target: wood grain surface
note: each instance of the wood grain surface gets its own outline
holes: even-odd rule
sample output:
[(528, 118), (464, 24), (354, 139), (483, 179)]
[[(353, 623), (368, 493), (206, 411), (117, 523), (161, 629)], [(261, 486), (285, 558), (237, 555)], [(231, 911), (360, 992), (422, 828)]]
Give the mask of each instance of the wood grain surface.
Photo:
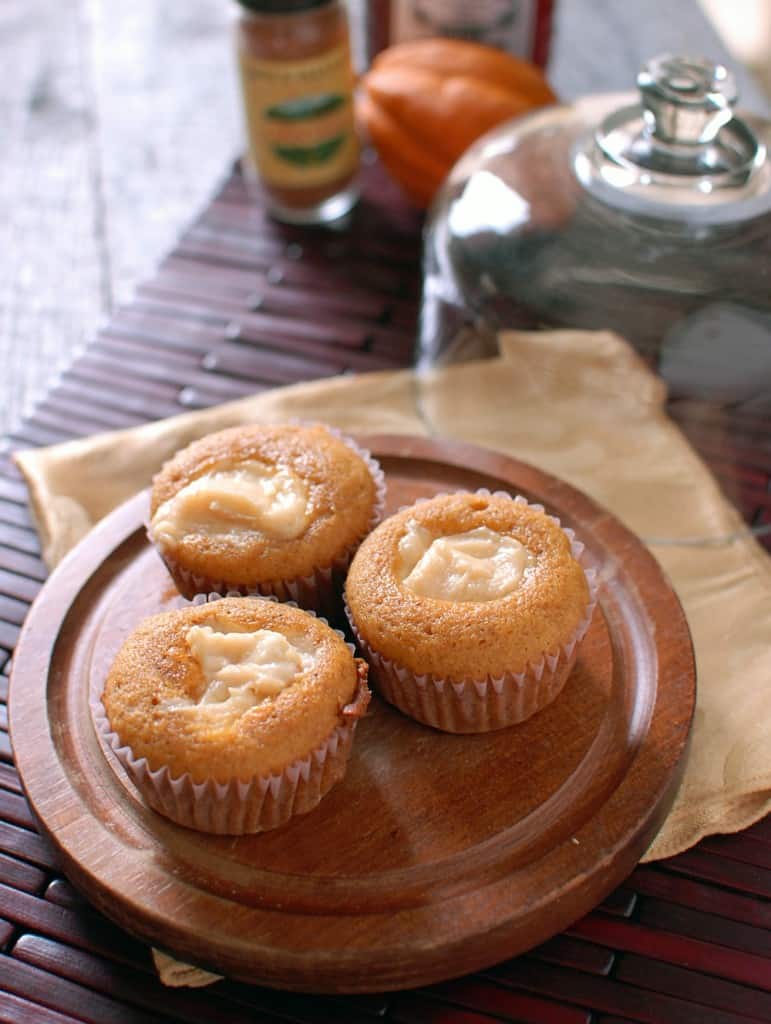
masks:
[(567, 485), (527, 465), (469, 446), (401, 437), (363, 439), (380, 459), (387, 477), (389, 510), (445, 489), (504, 488), (543, 502), (587, 543), (586, 558), (603, 579), (599, 608), (566, 689), (555, 702), (522, 726), (478, 736), (452, 736), (425, 728), (380, 701), (360, 725), (348, 774), (314, 811), (273, 832), (239, 838), (210, 836), (175, 826), (146, 807), (93, 730), (88, 697), (99, 692), (117, 648), (142, 617), (180, 602), (143, 530), (147, 496), (140, 494), (107, 518), (64, 562), (40, 593), (21, 636), (12, 677), (11, 726), (19, 772), (31, 803), (71, 878), (105, 914), (147, 941), (240, 980), (315, 992), (361, 992), (414, 987), (494, 964), (549, 937), (587, 912), (627, 875), (660, 825), (676, 789), (695, 699), (695, 671), (687, 626), (676, 598), (650, 554), (615, 518)]

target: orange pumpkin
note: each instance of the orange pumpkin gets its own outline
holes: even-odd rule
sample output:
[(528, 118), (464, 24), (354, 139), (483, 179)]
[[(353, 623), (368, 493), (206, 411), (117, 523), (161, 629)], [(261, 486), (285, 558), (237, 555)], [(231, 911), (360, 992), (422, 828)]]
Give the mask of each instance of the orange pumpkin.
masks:
[(418, 206), (426, 207), (452, 166), (473, 141), (495, 125), (557, 99), (539, 70), (534, 66), (496, 49), (464, 41), (432, 37), (396, 45), (381, 52), (363, 79), (357, 111), (386, 169)]

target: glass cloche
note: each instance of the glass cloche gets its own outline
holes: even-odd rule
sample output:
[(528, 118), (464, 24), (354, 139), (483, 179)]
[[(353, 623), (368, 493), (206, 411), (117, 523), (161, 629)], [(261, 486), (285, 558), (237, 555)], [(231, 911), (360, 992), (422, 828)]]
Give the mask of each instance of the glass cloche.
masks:
[[(737, 116), (735, 79), (725, 67), (702, 60), (665, 56), (652, 60), (638, 75), (639, 94), (590, 96), (571, 105), (550, 107), (498, 127), (476, 142), (455, 166), (434, 203), (427, 227), (425, 281), (417, 361), (421, 367), (494, 353), (497, 329), (565, 326), (595, 329), (610, 328), (625, 336), (663, 374), (674, 392), (696, 388), (701, 397), (747, 400), (771, 390), (771, 165), (767, 153), (771, 124), (753, 116)], [(709, 374), (710, 352), (721, 349), (721, 374)], [(737, 349), (732, 372), (726, 372), (725, 345)]]

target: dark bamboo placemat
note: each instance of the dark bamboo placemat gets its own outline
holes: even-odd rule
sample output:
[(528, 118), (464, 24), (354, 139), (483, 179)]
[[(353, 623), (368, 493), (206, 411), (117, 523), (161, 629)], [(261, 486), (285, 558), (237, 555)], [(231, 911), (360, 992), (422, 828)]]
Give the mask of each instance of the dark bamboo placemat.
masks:
[[(641, 868), (595, 912), (537, 950), (483, 973), (414, 992), (346, 998), (296, 996), (225, 981), (203, 991), (165, 989), (156, 979), (147, 949), (93, 911), (58, 873), (51, 851), (38, 835), (16, 775), (6, 728), (7, 677), (11, 655), (26, 611), (46, 576), (22, 481), (8, 457), (12, 449), (52, 443), (208, 405), (281, 384), (346, 372), (402, 366), (410, 360), (419, 286), (419, 224), (373, 167), (366, 174), (366, 199), (347, 233), (312, 232), (275, 226), (249, 199), (237, 169), (130, 304), (120, 310), (4, 445), (0, 457), (0, 997), (0, 1021), (49, 1024), (72, 1022), (255, 1021), (342, 1022), (376, 1020), (421, 1024), (482, 1024), (500, 1019), (551, 1024), (678, 1021), (684, 1024), (771, 1020), (771, 818), (736, 836), (710, 838), (680, 857)], [(681, 403), (671, 409), (751, 524), (771, 525), (771, 455), (768, 419)]]

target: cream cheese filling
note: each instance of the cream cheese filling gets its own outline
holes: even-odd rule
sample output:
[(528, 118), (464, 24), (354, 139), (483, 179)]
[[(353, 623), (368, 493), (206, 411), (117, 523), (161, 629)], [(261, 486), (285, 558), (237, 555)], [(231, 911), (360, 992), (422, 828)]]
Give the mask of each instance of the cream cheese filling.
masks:
[(486, 602), (504, 597), (516, 590), (526, 572), (535, 565), (535, 557), (528, 549), (513, 537), (482, 527), (462, 533), (435, 537), (411, 519), (398, 547), (397, 573), (403, 585), (418, 595), (454, 602)]
[(205, 686), (197, 700), (183, 698), (167, 703), (169, 709), (196, 709), (227, 718), (237, 718), (256, 705), (275, 698), (314, 665), (315, 656), (311, 643), (305, 644), (299, 639), (294, 643), (278, 632), (265, 629), (241, 632), (220, 631), (208, 624), (189, 628), (185, 638), (190, 651), (201, 670)]
[(178, 543), (184, 535), (199, 532), (234, 535), (258, 531), (271, 539), (290, 540), (302, 535), (310, 523), (309, 494), (307, 484), (289, 469), (251, 460), (230, 469), (219, 469), (196, 478), (159, 507), (152, 519), (150, 529), (153, 539), (161, 545)]

